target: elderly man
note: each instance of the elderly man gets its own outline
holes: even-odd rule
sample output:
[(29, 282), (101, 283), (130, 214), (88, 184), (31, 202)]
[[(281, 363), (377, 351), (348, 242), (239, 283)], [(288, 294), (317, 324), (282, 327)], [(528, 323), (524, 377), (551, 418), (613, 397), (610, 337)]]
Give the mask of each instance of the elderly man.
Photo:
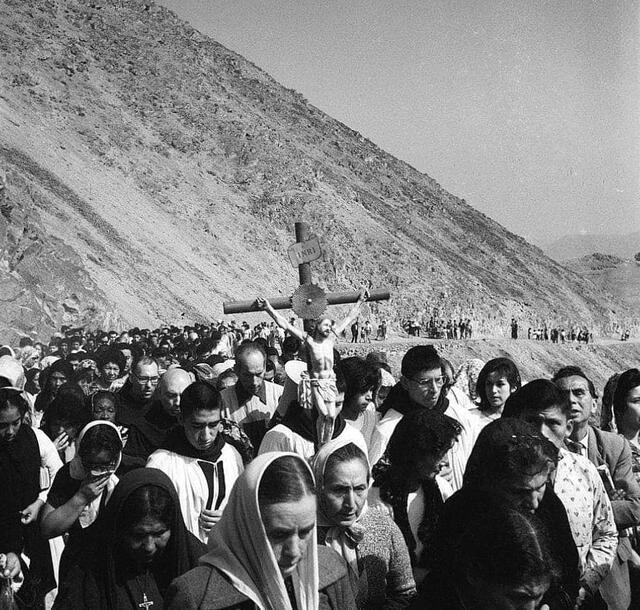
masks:
[(119, 425), (129, 427), (145, 415), (157, 386), (159, 379), (159, 368), (157, 362), (151, 357), (143, 356), (132, 365), (131, 374), (119, 392), (118, 410), (116, 420)]
[(180, 413), (180, 399), (183, 392), (194, 380), (191, 374), (180, 368), (174, 368), (168, 370), (162, 377), (156, 390), (155, 399), (151, 404), (144, 416), (133, 424), (129, 431), (129, 437), (123, 452), (123, 465), (125, 470), (135, 467), (144, 466), (149, 456), (162, 446), (169, 432), (178, 422), (178, 417)]
[(223, 416), (239, 424), (250, 439), (254, 447), (259, 447), (267, 429), (267, 424), (274, 414), (283, 391), (282, 386), (264, 380), (266, 369), (266, 354), (261, 346), (253, 342), (247, 342), (240, 345), (236, 353), (234, 369), (238, 377), (236, 384), (232, 387), (222, 390), (221, 397)]
[(630, 588), (628, 564), (632, 549), (625, 529), (640, 524), (640, 488), (633, 474), (631, 450), (629, 443), (624, 437), (613, 433), (602, 431), (589, 423), (595, 408), (597, 395), (593, 383), (579, 367), (566, 366), (555, 373), (553, 380), (566, 397), (570, 405), (573, 425), (568, 444), (570, 449), (586, 458), (596, 466), (601, 473), (612, 505), (615, 521), (619, 534), (618, 550), (610, 573), (600, 587), (600, 593), (610, 609), (625, 609), (629, 607), (630, 599)]

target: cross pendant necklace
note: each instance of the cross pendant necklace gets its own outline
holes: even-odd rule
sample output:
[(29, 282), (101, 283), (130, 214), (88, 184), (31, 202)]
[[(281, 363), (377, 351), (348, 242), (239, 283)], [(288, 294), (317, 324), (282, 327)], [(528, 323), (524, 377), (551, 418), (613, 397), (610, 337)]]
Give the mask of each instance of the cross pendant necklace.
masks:
[(143, 593), (143, 602), (137, 605), (139, 606), (137, 607), (144, 608), (144, 610), (149, 610), (149, 607), (154, 605), (154, 602), (148, 600), (146, 593)]

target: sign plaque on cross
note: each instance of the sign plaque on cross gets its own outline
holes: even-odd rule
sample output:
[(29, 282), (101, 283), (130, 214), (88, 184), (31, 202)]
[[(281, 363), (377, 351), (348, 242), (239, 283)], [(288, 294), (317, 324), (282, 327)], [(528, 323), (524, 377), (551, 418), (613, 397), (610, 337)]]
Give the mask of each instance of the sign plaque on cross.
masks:
[[(318, 237), (310, 237), (308, 225), (302, 222), (295, 223), (296, 242), (288, 250), (289, 258), (293, 266), (297, 266), (299, 273), (299, 288), (289, 297), (277, 297), (268, 299), (274, 309), (293, 309), (298, 316), (306, 320), (315, 320), (323, 314), (327, 306), (357, 302), (360, 293), (356, 291), (333, 292), (325, 293), (323, 289), (312, 283), (310, 262), (316, 260), (323, 255)], [(255, 299), (243, 301), (227, 302), (223, 303), (223, 310), (225, 314), (235, 314), (261, 311), (257, 304)], [(369, 291), (367, 302), (388, 300), (391, 294), (385, 289), (374, 289)]]

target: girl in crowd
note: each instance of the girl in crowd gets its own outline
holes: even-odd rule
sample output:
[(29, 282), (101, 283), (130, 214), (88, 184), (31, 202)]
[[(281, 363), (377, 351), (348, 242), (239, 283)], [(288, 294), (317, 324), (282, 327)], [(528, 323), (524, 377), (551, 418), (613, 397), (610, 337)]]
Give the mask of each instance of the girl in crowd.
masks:
[(66, 534), (66, 546), (61, 560), (60, 575), (62, 580), (77, 558), (82, 531), (93, 523), (108, 501), (118, 481), (115, 472), (121, 460), (122, 442), (117, 428), (110, 422), (97, 420), (86, 425), (80, 433), (76, 442), (76, 454), (70, 463), (66, 464), (58, 471), (42, 511), (41, 530), (43, 536), (48, 539)]
[(486, 495), (474, 504), (474, 511), (458, 503), (445, 506), (433, 547), (434, 568), (426, 578), (412, 607), (416, 610), (431, 608), (441, 610), (532, 610), (539, 608), (543, 596), (556, 576), (556, 569), (546, 543), (546, 534), (534, 517), (506, 507), (490, 495)]
[(54, 443), (64, 463), (70, 462), (75, 454), (75, 441), (81, 429), (93, 418), (86, 407), (84, 394), (80, 388), (69, 384), (58, 391), (55, 399), (47, 408), (42, 420), (42, 429)]
[(481, 429), (490, 422), (497, 419), (501, 416), (506, 400), (510, 395), (521, 387), (521, 378), (517, 367), (513, 361), (507, 358), (495, 358), (486, 363), (478, 375), (476, 393), (480, 404), (475, 408), (470, 410), (470, 414), (474, 417)]
[(318, 500), (318, 542), (336, 550), (347, 562), (349, 575), (357, 606), (361, 610), (399, 609), (408, 607), (415, 594), (415, 586), (408, 551), (401, 532), (391, 518), (381, 510), (367, 510), (367, 498), (371, 474), (364, 448), (337, 438), (325, 444), (316, 455), (313, 461), (313, 468), (317, 486)]
[(510, 418), (501, 418), (488, 424), (480, 433), (468, 462), (462, 489), (448, 501), (447, 506), (460, 506), (460, 511), (475, 512), (477, 502), (483, 503), (482, 495), (488, 494), (503, 505), (528, 514), (534, 514), (549, 534), (549, 550), (559, 571), (559, 577), (544, 597), (551, 610), (573, 610), (578, 595), (580, 575), (578, 569), (579, 559), (564, 505), (554, 492), (551, 482), (558, 462), (558, 451), (552, 443), (539, 435), (534, 427), (521, 420)]
[(189, 610), (199, 608), (211, 610), (293, 610), (355, 610), (355, 604), (345, 565), (332, 549), (316, 546), (316, 501), (313, 476), (307, 463), (296, 454), (275, 452), (261, 455), (251, 462), (236, 483), (227, 506), (209, 541), (209, 551), (201, 560), (202, 565), (176, 580), (170, 589), (166, 606), (169, 610)]
[(53, 609), (76, 610), (82, 608), (94, 610), (136, 610), (162, 607), (170, 581), (194, 567), (206, 548), (186, 530), (175, 490), (167, 475), (155, 469), (144, 468), (131, 471), (123, 476), (114, 491), (111, 499), (94, 524), (84, 533), (80, 558), (61, 587)]
[(413, 565), (420, 569), (421, 576), (431, 553), (431, 543), (444, 502), (452, 493), (451, 486), (438, 474), (445, 463), (445, 456), (454, 445), (462, 427), (457, 421), (442, 414), (425, 409), (419, 409), (406, 414), (396, 427), (388, 445), (389, 467), (379, 475), (380, 497), (393, 508), (394, 519), (405, 539)]

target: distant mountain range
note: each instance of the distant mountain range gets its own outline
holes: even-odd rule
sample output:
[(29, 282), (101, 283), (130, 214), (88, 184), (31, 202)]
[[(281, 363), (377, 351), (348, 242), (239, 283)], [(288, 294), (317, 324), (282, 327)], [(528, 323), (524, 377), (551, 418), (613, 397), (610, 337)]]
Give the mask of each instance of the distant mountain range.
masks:
[(312, 263), (315, 281), (332, 290), (370, 286), (390, 288), (392, 301), (367, 307), (374, 320), (428, 316), (469, 317), (488, 332), (505, 333), (513, 315), (524, 325), (539, 319), (565, 325), (580, 323), (606, 334), (618, 320), (635, 315), (626, 305), (444, 189), (435, 180), (389, 154), (358, 133), (311, 105), (301, 94), (282, 86), (261, 69), (201, 33), (152, 0), (67, 0), (63, 1), (0, 2), (0, 182), (0, 336), (8, 339), (22, 333), (48, 334), (61, 323), (140, 326), (210, 320), (222, 317), (222, 301), (266, 295), (290, 295), (297, 284), (297, 271), (287, 262), (287, 249), (293, 242), (293, 221), (306, 220), (322, 242), (323, 258)]
[(636, 253), (640, 252), (640, 231), (624, 234), (583, 235), (579, 234), (567, 235), (551, 241), (538, 243), (543, 251), (550, 257), (559, 262), (590, 255), (596, 253), (612, 255), (625, 259), (633, 258)]

